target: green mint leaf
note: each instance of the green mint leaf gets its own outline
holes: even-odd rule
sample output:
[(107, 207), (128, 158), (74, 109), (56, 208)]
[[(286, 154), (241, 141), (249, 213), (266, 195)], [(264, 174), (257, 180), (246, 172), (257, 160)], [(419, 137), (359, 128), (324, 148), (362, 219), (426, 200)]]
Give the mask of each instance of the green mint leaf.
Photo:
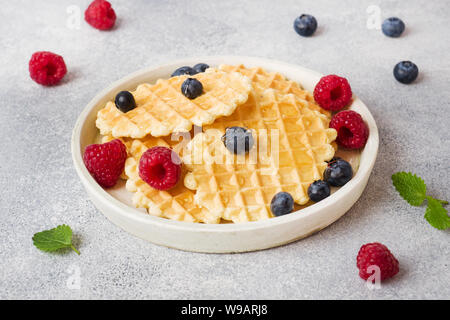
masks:
[(48, 252), (50, 252), (69, 247), (73, 250), (78, 254), (81, 253), (72, 245), (72, 231), (70, 227), (66, 225), (60, 225), (55, 228), (36, 233), (32, 239), (35, 246), (39, 249)]
[(428, 203), (425, 215), (425, 219), (434, 227), (440, 230), (444, 230), (450, 227), (450, 218), (446, 209), (442, 205), (440, 201), (428, 196), (427, 201)]
[(396, 189), (405, 200), (410, 204), (414, 206), (420, 206), (426, 198), (426, 186), (423, 180), (415, 175), (409, 172), (398, 172), (392, 175), (392, 180), (393, 184)]

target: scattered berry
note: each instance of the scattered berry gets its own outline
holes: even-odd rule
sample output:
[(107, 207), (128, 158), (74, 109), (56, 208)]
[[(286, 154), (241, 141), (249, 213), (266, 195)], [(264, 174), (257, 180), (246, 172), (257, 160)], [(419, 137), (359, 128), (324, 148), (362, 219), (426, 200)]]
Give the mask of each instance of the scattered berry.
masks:
[(29, 62), (29, 68), (30, 76), (33, 80), (39, 84), (46, 86), (51, 86), (56, 84), (64, 77), (67, 72), (66, 66), (62, 56), (50, 52), (44, 51), (39, 52), (35, 52), (32, 56)]
[(340, 110), (349, 104), (351, 100), (352, 96), (352, 90), (346, 78), (340, 77), (336, 75), (328, 75), (321, 78), (315, 87), (314, 92), (314, 100), (318, 103), (320, 107), (327, 110), (336, 111)]
[(413, 82), (417, 77), (419, 71), (417, 65), (410, 61), (400, 61), (394, 68), (393, 73), (396, 80), (404, 84), (408, 84)]
[(133, 96), (129, 91), (121, 91), (116, 95), (115, 100), (115, 104), (118, 109), (124, 113), (125, 113), (132, 110), (137, 107)]
[(194, 75), (198, 73), (197, 71), (192, 68), (188, 66), (184, 66), (175, 70), (171, 75), (171, 77), (183, 75)]
[(139, 163), (139, 175), (143, 181), (144, 181), (152, 187), (159, 190), (167, 190), (175, 186), (180, 178), (181, 172), (181, 161), (177, 154), (167, 147), (158, 146), (148, 149), (141, 157)]
[(209, 68), (209, 65), (208, 65), (204, 63), (200, 63), (195, 65), (194, 64), (193, 69), (198, 73), (206, 72), (204, 71)]
[(249, 151), (253, 147), (254, 143), (253, 135), (250, 131), (245, 128), (234, 126), (236, 127), (231, 127), (227, 128), (225, 133), (222, 137), (222, 140), (225, 146), (230, 152), (234, 152), (236, 154), (241, 154)]
[(107, 30), (111, 29), (114, 25), (116, 20), (116, 16), (115, 12), (108, 1), (102, 0), (94, 0), (85, 11), (85, 20), (93, 27), (100, 30)]
[(318, 202), (324, 199), (330, 195), (330, 188), (328, 183), (324, 181), (320, 180), (315, 180), (308, 188), (308, 195), (311, 200), (315, 202)]
[(317, 27), (317, 21), (314, 16), (307, 14), (302, 14), (294, 20), (294, 30), (300, 35), (306, 37), (310, 36), (316, 31)]
[(344, 110), (334, 115), (331, 120), (329, 127), (334, 128), (337, 132), (337, 137), (336, 141), (342, 146), (346, 148), (353, 149), (358, 149), (364, 147), (367, 141), (369, 133), (369, 130), (367, 126), (360, 115), (356, 112), (351, 110)]
[(293, 210), (294, 205), (294, 201), (292, 197), (289, 193), (285, 192), (279, 192), (272, 198), (270, 206), (271, 212), (272, 212), (274, 216), (279, 216), (291, 213)]
[(395, 275), (399, 272), (399, 263), (386, 246), (380, 243), (374, 242), (376, 243), (369, 243), (362, 246), (359, 251), (357, 257), (357, 266), (359, 270), (359, 274), (362, 279), (367, 280), (374, 272), (374, 270), (368, 270), (369, 267), (374, 266), (378, 266), (380, 269), (380, 279), (381, 281), (391, 277)]
[(393, 37), (399, 37), (405, 29), (405, 25), (402, 20), (396, 17), (390, 17), (385, 20), (382, 24), (382, 31), (386, 36)]
[(340, 187), (344, 185), (349, 181), (350, 181), (353, 175), (353, 171), (351, 165), (347, 161), (340, 159), (334, 161), (330, 161), (327, 167), (324, 172), (324, 180), (332, 186)]
[(182, 83), (181, 87), (181, 91), (183, 95), (190, 99), (194, 99), (201, 95), (203, 92), (203, 87), (201, 82), (196, 79), (192, 78), (188, 78)]
[(127, 157), (127, 153), (125, 145), (118, 138), (109, 142), (102, 144), (93, 144), (86, 147), (83, 157), (84, 162), (87, 169), (100, 186), (107, 188), (114, 186), (122, 173), (124, 168), (125, 161)]

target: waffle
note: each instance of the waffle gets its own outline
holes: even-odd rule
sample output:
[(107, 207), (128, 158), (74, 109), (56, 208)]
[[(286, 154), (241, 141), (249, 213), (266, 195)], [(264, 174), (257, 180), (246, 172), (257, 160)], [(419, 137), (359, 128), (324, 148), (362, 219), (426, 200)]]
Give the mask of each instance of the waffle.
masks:
[(251, 79), (253, 88), (258, 95), (269, 89), (274, 89), (282, 93), (288, 94), (291, 93), (303, 101), (304, 104), (307, 104), (310, 109), (318, 111), (331, 118), (331, 113), (316, 104), (312, 95), (301, 87), (298, 83), (287, 79), (282, 74), (275, 72), (268, 72), (260, 67), (248, 68), (241, 64), (236, 66), (232, 65), (220, 65), (218, 69), (228, 73), (233, 72), (238, 72)]
[[(320, 112), (309, 108), (309, 104), (292, 94), (283, 94), (273, 89), (268, 89), (260, 94), (252, 93), (246, 103), (240, 106), (231, 116), (219, 118), (211, 125), (204, 127), (205, 132), (196, 135), (186, 146), (183, 162), (190, 172), (184, 178), (185, 186), (196, 191), (195, 201), (199, 206), (204, 207), (225, 219), (235, 222), (255, 221), (272, 217), (270, 203), (274, 195), (281, 191), (289, 192), (297, 204), (305, 204), (308, 200), (307, 189), (312, 182), (322, 177), (327, 161), (333, 157), (335, 150), (331, 144), (335, 139), (337, 134), (335, 130), (329, 128), (329, 118)], [(221, 140), (226, 128), (232, 126), (246, 127), (251, 130), (256, 143), (249, 153), (242, 155), (235, 155), (228, 151)], [(271, 143), (271, 138), (275, 138), (275, 143)]]
[(182, 176), (178, 184), (170, 190), (162, 191), (152, 188), (139, 177), (138, 168), (140, 157), (147, 149), (156, 146), (172, 147), (173, 145), (169, 144), (167, 139), (158, 138), (149, 136), (143, 140), (133, 140), (129, 150), (129, 156), (126, 161), (125, 166), (125, 173), (128, 178), (126, 185), (126, 189), (133, 193), (132, 201), (135, 206), (139, 208), (147, 208), (149, 213), (153, 215), (175, 220), (189, 222), (220, 223), (220, 217), (212, 215), (209, 211), (194, 204), (194, 193), (183, 185), (183, 179), (185, 175), (185, 169), (182, 173)]
[(130, 155), (130, 152), (133, 141), (138, 140), (146, 144), (150, 145), (154, 143), (160, 139), (163, 140), (159, 143), (164, 143), (167, 145), (169, 145), (172, 150), (181, 156), (184, 148), (190, 139), (193, 134), (193, 129), (190, 133), (175, 133), (169, 136), (161, 137), (156, 138), (151, 136), (147, 136), (141, 139), (134, 139), (126, 137), (116, 138), (110, 135), (103, 136), (101, 139), (101, 143), (105, 143), (113, 140), (118, 139), (122, 141), (126, 147), (128, 155)]
[(105, 107), (98, 112), (96, 124), (102, 135), (110, 135), (114, 137), (121, 137), (142, 138), (149, 134), (155, 137), (166, 136), (174, 132), (186, 132), (191, 130), (193, 124), (199, 126), (212, 123), (217, 117), (231, 115), (238, 105), (245, 102), (251, 89), (251, 83), (248, 78), (237, 72), (223, 72), (213, 68), (209, 68), (204, 72), (189, 77), (198, 79), (203, 85), (204, 93), (195, 99), (190, 100), (181, 93), (181, 85), (188, 76), (186, 75), (173, 77), (166, 80), (160, 79), (153, 85), (141, 83), (133, 93), (137, 107), (129, 112), (124, 113), (117, 109), (113, 101), (108, 102)]

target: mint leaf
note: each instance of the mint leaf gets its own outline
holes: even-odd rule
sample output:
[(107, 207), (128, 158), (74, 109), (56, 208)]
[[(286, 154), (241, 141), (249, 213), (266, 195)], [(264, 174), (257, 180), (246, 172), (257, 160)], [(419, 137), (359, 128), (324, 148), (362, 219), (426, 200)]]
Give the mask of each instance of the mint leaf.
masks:
[(425, 219), (434, 227), (440, 230), (444, 230), (450, 227), (450, 218), (446, 209), (442, 205), (440, 201), (428, 196), (427, 199), (428, 204), (425, 215)]
[(423, 180), (415, 175), (409, 172), (398, 172), (392, 175), (392, 180), (393, 184), (396, 189), (405, 200), (410, 204), (414, 206), (420, 206), (426, 198), (426, 186)]
[(39, 249), (48, 252), (50, 252), (69, 247), (73, 250), (78, 254), (81, 253), (72, 245), (72, 231), (70, 227), (66, 225), (60, 225), (55, 228), (36, 233), (32, 239), (35, 246)]

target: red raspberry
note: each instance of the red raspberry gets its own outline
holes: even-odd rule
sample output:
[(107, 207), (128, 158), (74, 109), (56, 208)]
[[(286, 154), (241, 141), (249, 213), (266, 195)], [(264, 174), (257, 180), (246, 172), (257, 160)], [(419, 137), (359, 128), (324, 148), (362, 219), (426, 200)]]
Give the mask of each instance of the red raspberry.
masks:
[(337, 137), (336, 141), (341, 145), (346, 148), (353, 149), (358, 149), (364, 147), (367, 141), (369, 133), (369, 129), (359, 113), (351, 110), (344, 110), (334, 115), (331, 120), (329, 126), (330, 128), (334, 128), (337, 132)]
[(111, 29), (114, 25), (116, 20), (116, 16), (115, 12), (108, 1), (102, 0), (94, 0), (85, 11), (85, 20), (93, 27), (100, 30), (106, 30)]
[(320, 107), (327, 110), (336, 111), (340, 110), (349, 104), (351, 100), (352, 96), (352, 91), (350, 86), (348, 82), (345, 78), (334, 75), (329, 75), (322, 77), (315, 87), (314, 92), (314, 100), (318, 103)]
[(368, 273), (368, 267), (376, 265), (380, 268), (380, 279), (383, 280), (395, 276), (399, 271), (399, 262), (392, 254), (386, 246), (380, 243), (374, 242), (376, 243), (369, 243), (362, 246), (359, 251), (357, 257), (357, 266), (359, 270), (359, 274), (361, 278), (366, 280), (373, 274), (373, 270)]
[(50, 52), (44, 51), (39, 52), (35, 52), (32, 56), (29, 62), (29, 68), (30, 76), (33, 80), (39, 84), (46, 86), (51, 86), (57, 84), (64, 76), (67, 72), (66, 66), (62, 56)]
[(175, 186), (180, 178), (181, 172), (181, 161), (177, 154), (170, 149), (165, 147), (158, 146), (148, 149), (141, 157), (139, 164), (139, 175), (143, 181), (144, 181), (152, 187), (159, 190), (167, 190)]
[(94, 178), (102, 187), (107, 188), (111, 187), (115, 185), (124, 169), (125, 162), (127, 157), (127, 153), (125, 145), (118, 138), (109, 142), (101, 144), (93, 144), (86, 147), (83, 157), (84, 162), (88, 170)]

